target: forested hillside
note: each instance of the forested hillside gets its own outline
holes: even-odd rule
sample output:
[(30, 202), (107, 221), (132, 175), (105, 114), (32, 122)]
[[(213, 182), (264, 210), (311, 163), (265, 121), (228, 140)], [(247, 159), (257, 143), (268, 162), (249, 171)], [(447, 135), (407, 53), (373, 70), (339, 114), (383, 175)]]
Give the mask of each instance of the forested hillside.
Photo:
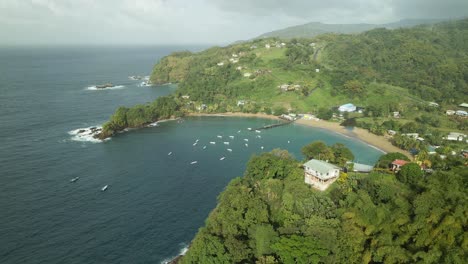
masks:
[(244, 177), (233, 179), (218, 199), (218, 204), (206, 221), (206, 225), (199, 230), (188, 251), (179, 263), (370, 263), (466, 263), (468, 259), (468, 237), (466, 233), (468, 212), (468, 207), (466, 195), (468, 174), (465, 168), (457, 167), (455, 159), (446, 171), (439, 171), (425, 176), (413, 162), (396, 176), (387, 172), (366, 174), (344, 174), (327, 193), (318, 192), (304, 183), (304, 174), (299, 162), (292, 159), (286, 151), (275, 150), (250, 159)]

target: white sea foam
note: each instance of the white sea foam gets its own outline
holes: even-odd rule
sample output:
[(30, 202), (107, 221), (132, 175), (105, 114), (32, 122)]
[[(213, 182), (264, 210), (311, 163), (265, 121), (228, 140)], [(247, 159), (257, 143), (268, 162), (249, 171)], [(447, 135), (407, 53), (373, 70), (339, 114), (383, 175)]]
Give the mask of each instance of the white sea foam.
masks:
[(116, 90), (125, 88), (125, 86), (123, 85), (119, 85), (115, 86), (106, 88), (98, 88), (95, 86), (91, 86), (84, 88), (87, 90), (93, 91), (108, 90)]
[(155, 127), (159, 126), (158, 122), (153, 122), (155, 123), (151, 123), (146, 126), (148, 127)]
[(104, 141), (110, 140), (110, 138), (104, 139), (106, 140), (101, 140), (94, 137), (96, 135), (101, 132), (102, 128), (101, 126), (94, 126), (85, 128), (80, 128), (73, 130), (69, 131), (68, 134), (72, 137), (70, 138), (72, 141), (85, 142), (100, 143)]
[(189, 248), (189, 246), (187, 244), (183, 243), (180, 244), (182, 247), (177, 255), (178, 256), (176, 256), (169, 258), (164, 259), (161, 263), (162, 264), (167, 264), (169, 263), (174, 259), (179, 256), (184, 256), (187, 252)]

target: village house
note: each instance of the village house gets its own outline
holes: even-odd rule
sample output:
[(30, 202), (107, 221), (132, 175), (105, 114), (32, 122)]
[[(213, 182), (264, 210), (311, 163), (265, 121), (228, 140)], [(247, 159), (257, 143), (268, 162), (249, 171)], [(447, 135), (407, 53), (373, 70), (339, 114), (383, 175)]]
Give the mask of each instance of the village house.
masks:
[(429, 102), (429, 106), (434, 107), (439, 107), (439, 104), (434, 102)]
[(347, 104), (341, 105), (338, 109), (338, 111), (343, 112), (353, 112), (357, 110), (356, 106), (351, 103), (349, 103)]
[(397, 132), (393, 130), (389, 130), (387, 131), (388, 135), (392, 136), (396, 135)]
[(339, 179), (340, 172), (340, 168), (334, 165), (327, 162), (315, 159), (312, 159), (304, 164), (305, 183), (310, 185), (315, 188), (322, 191), (327, 189), (338, 177)]
[(239, 56), (236, 54), (232, 54), (232, 57), (237, 58)]
[(182, 97), (181, 95), (182, 99), (188, 99), (191, 97), (188, 95), (182, 95)]
[(247, 72), (242, 75), (245, 77), (250, 77), (252, 74), (248, 72)]
[(467, 136), (465, 134), (454, 132), (450, 132), (445, 139), (451, 141), (464, 141)]
[(401, 135), (408, 137), (415, 139), (416, 139), (420, 136), (419, 135), (418, 133), (406, 133)]
[(463, 103), (459, 105), (461, 107), (468, 108), (468, 103)]
[(400, 114), (397, 110), (396, 112), (393, 112), (393, 117), (396, 118), (400, 118)]
[(237, 106), (244, 106), (246, 102), (245, 100), (238, 100), (237, 102)]
[(237, 68), (236, 66), (236, 70), (242, 70), (242, 66), (238, 66)]
[(408, 163), (410, 162), (403, 160), (397, 159), (395, 160), (391, 163), (392, 167), (391, 170), (395, 172), (400, 170), (402, 166), (403, 166)]
[(446, 110), (446, 115), (453, 115), (457, 112), (455, 110)]
[(317, 73), (321, 72), (320, 71), (320, 69), (316, 68), (315, 71)]
[(217, 63), (217, 66), (223, 66), (224, 64), (224, 62), (221, 62)]
[(270, 44), (266, 44), (265, 47), (266, 49), (270, 49), (271, 48)]
[(455, 115), (456, 113), (456, 115), (465, 117), (468, 116), (468, 113), (467, 112), (462, 110), (457, 110), (459, 111), (456, 111)]

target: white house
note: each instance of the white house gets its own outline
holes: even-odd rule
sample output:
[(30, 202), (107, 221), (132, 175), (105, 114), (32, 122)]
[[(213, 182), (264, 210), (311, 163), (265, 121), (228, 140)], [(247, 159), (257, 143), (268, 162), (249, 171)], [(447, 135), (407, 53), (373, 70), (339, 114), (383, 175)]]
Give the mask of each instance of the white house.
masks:
[(239, 66), (235, 69), (238, 70), (242, 70), (242, 66)]
[(429, 106), (435, 107), (439, 107), (439, 104), (434, 102), (429, 102)]
[(446, 115), (453, 115), (457, 112), (455, 110), (446, 110)]
[(238, 100), (237, 102), (237, 106), (244, 106), (246, 102), (245, 100)]
[(315, 188), (322, 191), (326, 189), (339, 177), (340, 173), (340, 168), (334, 165), (324, 161), (313, 159), (304, 164), (305, 179), (305, 183), (311, 185)]
[(265, 48), (270, 49), (271, 48), (270, 44), (266, 44), (265, 47)]
[(458, 106), (463, 107), (468, 108), (468, 103), (463, 103)]
[(352, 112), (356, 111), (356, 106), (351, 103), (346, 104), (342, 105), (337, 109), (341, 112)]
[(316, 68), (315, 71), (317, 73), (321, 72), (320, 71), (320, 69)]
[(242, 75), (245, 77), (250, 77), (252, 74), (248, 72), (247, 72)]
[(181, 97), (184, 99), (188, 99), (191, 97), (188, 95), (182, 95)]
[(217, 63), (217, 66), (223, 66), (224, 64), (224, 62), (221, 62)]
[(466, 137), (466, 135), (461, 133), (454, 132), (450, 132), (448, 136), (447, 135), (446, 140), (455, 141), (464, 141), (464, 140)]
[(457, 110), (455, 114), (459, 116), (464, 116), (462, 117), (468, 116), (468, 113), (467, 112), (462, 110)]
[(232, 57), (237, 58), (239, 56), (236, 54), (232, 54)]
[(418, 133), (407, 133), (405, 134), (401, 134), (404, 136), (410, 137), (411, 138), (416, 139), (420, 136), (419, 135)]

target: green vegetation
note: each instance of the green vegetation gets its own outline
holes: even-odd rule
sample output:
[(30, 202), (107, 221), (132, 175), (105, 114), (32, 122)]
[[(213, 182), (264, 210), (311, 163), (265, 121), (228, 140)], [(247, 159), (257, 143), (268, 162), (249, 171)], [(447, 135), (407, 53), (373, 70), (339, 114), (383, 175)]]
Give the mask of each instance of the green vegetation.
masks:
[(350, 174), (334, 184), (327, 192), (319, 192), (304, 183), (303, 168), (285, 151), (275, 151), (252, 157), (243, 177), (232, 180), (218, 199), (218, 204), (206, 221), (206, 225), (199, 230), (187, 253), (179, 263), (187, 263), (466, 263), (468, 248), (466, 233), (468, 212), (466, 193), (468, 174), (464, 167), (454, 167), (447, 171), (437, 171), (429, 175), (424, 175), (415, 163), (404, 165), (397, 178), (391, 173)]
[[(193, 112), (217, 113), (230, 112), (268, 113), (278, 115), (285, 113), (311, 113), (324, 120), (341, 121), (345, 118), (354, 118), (352, 122), (343, 123), (364, 128), (378, 135), (385, 135), (389, 129), (402, 133), (417, 133), (426, 140), (422, 143), (396, 136), (392, 143), (404, 149), (419, 151), (426, 149), (428, 144), (448, 146), (441, 138), (451, 131), (464, 131), (468, 126), (468, 119), (445, 116), (445, 109), (455, 109), (458, 104), (468, 101), (467, 91), (468, 53), (468, 18), (427, 26), (390, 30), (381, 28), (354, 35), (325, 34), (309, 39), (298, 39), (282, 40), (274, 38), (260, 39), (224, 47), (214, 47), (198, 53), (178, 52), (165, 57), (154, 67), (150, 79), (153, 84), (178, 83), (178, 88), (174, 95), (168, 96), (178, 105), (173, 107), (178, 115)], [(116, 119), (105, 126), (101, 136), (106, 137), (126, 126), (137, 127), (161, 117), (154, 116), (151, 105), (137, 106), (122, 118), (123, 110), (115, 114)], [(340, 117), (334, 108), (349, 101), (364, 109), (360, 112)], [(438, 102), (440, 107), (429, 106), (429, 101)], [(399, 119), (394, 118), (394, 111), (399, 113)], [(455, 147), (457, 151), (466, 145)]]

